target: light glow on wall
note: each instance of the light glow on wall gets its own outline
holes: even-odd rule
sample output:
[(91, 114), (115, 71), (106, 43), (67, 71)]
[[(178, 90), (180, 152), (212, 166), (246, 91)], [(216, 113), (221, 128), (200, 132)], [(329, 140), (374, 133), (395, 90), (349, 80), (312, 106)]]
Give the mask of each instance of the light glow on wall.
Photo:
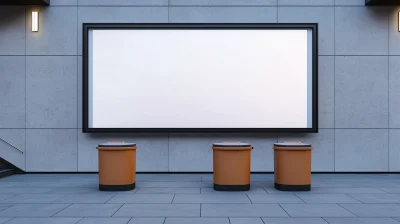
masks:
[(37, 11), (33, 11), (32, 14), (32, 32), (38, 32), (39, 28), (38, 19), (38, 13)]

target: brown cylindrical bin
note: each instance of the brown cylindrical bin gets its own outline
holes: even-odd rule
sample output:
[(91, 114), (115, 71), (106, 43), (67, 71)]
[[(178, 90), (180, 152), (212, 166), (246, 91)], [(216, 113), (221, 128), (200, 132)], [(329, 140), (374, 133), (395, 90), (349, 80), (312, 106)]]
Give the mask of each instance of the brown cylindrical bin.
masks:
[(311, 187), (311, 152), (312, 148), (310, 144), (306, 144), (299, 142), (287, 142), (283, 143), (275, 143), (273, 147), (274, 151), (274, 166), (275, 188), (282, 191), (310, 191)]
[(101, 144), (97, 146), (98, 152), (99, 176), (99, 191), (127, 191), (131, 190), (135, 188), (136, 172), (136, 143), (110, 142), (109, 143)]
[(221, 191), (248, 191), (250, 188), (250, 175), (251, 151), (252, 147), (249, 143), (231, 142), (224, 142), (222, 143), (217, 143), (213, 144), (213, 158), (214, 190)]

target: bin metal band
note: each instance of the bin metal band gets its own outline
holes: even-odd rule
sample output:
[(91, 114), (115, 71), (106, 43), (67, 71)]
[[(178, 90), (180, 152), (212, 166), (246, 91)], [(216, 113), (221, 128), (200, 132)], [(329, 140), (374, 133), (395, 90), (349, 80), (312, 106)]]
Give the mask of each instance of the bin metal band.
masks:
[(251, 147), (251, 145), (247, 143), (215, 143), (214, 142), (213, 147)]
[(275, 182), (275, 187), (277, 190), (284, 191), (309, 191), (311, 190), (311, 186), (310, 184), (306, 185), (291, 185), (279, 184)]
[(137, 149), (136, 145), (135, 147), (97, 147), (98, 150), (103, 151), (122, 151), (135, 150)]
[(219, 191), (249, 191), (250, 189), (250, 184), (244, 185), (226, 185), (214, 184), (214, 190)]
[(252, 147), (215, 147), (215, 146), (211, 148), (214, 150), (229, 151), (242, 151), (251, 150), (254, 148)]
[(274, 143), (274, 146), (277, 147), (311, 147), (311, 144), (297, 143)]
[(98, 147), (135, 147), (136, 145), (136, 143), (128, 143), (120, 142), (122, 143), (118, 142), (111, 142), (107, 143), (99, 144)]
[(273, 149), (279, 151), (311, 151), (312, 149), (312, 147), (303, 147), (305, 146), (299, 147), (288, 147), (278, 146), (280, 147), (274, 146)]
[(135, 187), (135, 183), (131, 184), (123, 185), (105, 185), (99, 184), (99, 190), (102, 191), (126, 191), (133, 190)]

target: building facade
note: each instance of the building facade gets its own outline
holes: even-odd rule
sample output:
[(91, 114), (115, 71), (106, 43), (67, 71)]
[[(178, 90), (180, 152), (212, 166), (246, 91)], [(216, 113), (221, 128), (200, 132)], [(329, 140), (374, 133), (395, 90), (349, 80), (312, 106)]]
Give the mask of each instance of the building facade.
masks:
[[(118, 140), (137, 143), (137, 171), (142, 172), (212, 172), (212, 143), (230, 140), (237, 140), (251, 143), (254, 147), (252, 154), (252, 172), (272, 172), (274, 167), (272, 143), (290, 140), (298, 140), (313, 144), (312, 170), (316, 172), (400, 172), (400, 38), (398, 12), (400, 8), (395, 6), (366, 6), (364, 0), (141, 0), (51, 0), (50, 6), (0, 6), (0, 156), (26, 172), (97, 172), (97, 144), (107, 141)], [(128, 134), (82, 134), (82, 23), (319, 23), (319, 132), (315, 134), (263, 133), (150, 133)], [(31, 14), (33, 10), (39, 11), (39, 32), (31, 32)]]

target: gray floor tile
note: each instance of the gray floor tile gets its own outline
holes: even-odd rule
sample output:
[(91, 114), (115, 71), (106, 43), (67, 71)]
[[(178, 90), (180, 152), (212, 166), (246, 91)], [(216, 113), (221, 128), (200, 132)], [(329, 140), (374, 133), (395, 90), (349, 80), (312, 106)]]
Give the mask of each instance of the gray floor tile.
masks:
[(12, 219), (13, 218), (0, 218), (0, 224), (3, 224)]
[(0, 193), (12, 193), (16, 194), (27, 193), (47, 193), (51, 191), (53, 189), (49, 188), (37, 188), (29, 187), (26, 187), (22, 188), (0, 188)]
[(345, 181), (335, 180), (335, 178), (332, 178), (332, 180), (323, 181), (319, 181), (313, 184), (312, 186), (317, 187), (317, 184), (329, 184), (324, 186), (325, 187), (335, 187), (348, 185), (351, 187), (359, 186), (364, 187), (374, 187), (381, 186), (381, 188), (391, 188), (384, 185), (400, 184), (400, 181), (396, 179), (387, 179), (371, 178), (367, 180), (361, 179), (356, 177), (352, 180), (349, 180)]
[(331, 183), (325, 182), (317, 182), (319, 183), (314, 183), (312, 186), (312, 188), (347, 188), (362, 187), (366, 187), (359, 184), (356, 182), (349, 183), (345, 182), (335, 182)]
[(0, 201), (10, 198), (17, 195), (13, 194), (0, 194)]
[(389, 174), (366, 174), (362, 173), (356, 174), (343, 174), (337, 173), (335, 174), (313, 174), (312, 176), (313, 180), (333, 181), (354, 181), (361, 180), (380, 179), (386, 179), (390, 178)]
[(98, 193), (106, 194), (107, 193), (113, 193), (122, 194), (126, 194), (130, 195), (131, 194), (135, 194), (139, 189), (137, 186), (135, 189), (127, 191), (119, 191), (115, 192), (109, 191), (98, 191)]
[(381, 188), (379, 189), (388, 193), (400, 193), (400, 187), (398, 188)]
[(126, 224), (129, 222), (130, 218), (85, 218), (78, 222), (78, 224)]
[(201, 179), (202, 181), (211, 182), (213, 181), (213, 174), (203, 174)]
[(48, 217), (52, 216), (58, 212), (70, 205), (68, 204), (40, 204), (40, 206), (37, 204), (18, 204), (11, 207), (0, 212), (0, 217)]
[(396, 203), (400, 203), (400, 194), (350, 194), (348, 195), (364, 203), (385, 203), (389, 204)]
[(336, 204), (281, 204), (282, 208), (292, 217), (353, 217), (356, 216), (345, 209)]
[[(250, 180), (252, 181), (250, 182), (267, 181), (273, 181), (274, 179), (274, 175), (272, 174), (251, 174)], [(213, 181), (213, 175), (211, 174), (206, 174), (202, 175), (202, 181)]]
[(139, 218), (133, 217), (128, 224), (164, 224), (165, 218)]
[(160, 188), (177, 187), (193, 187), (197, 188), (208, 187), (212, 187), (214, 183), (210, 182), (137, 182), (136, 185), (140, 188), (151, 188), (156, 187)]
[(330, 224), (398, 224), (400, 223), (391, 218), (325, 218), (326, 221)]
[(248, 196), (250, 199), (252, 203), (304, 203), (301, 199), (296, 196), (292, 194), (248, 194)]
[(164, 224), (165, 218), (139, 218), (133, 217), (128, 224)]
[(16, 204), (0, 204), (0, 211), (4, 210), (11, 207), (15, 205)]
[(82, 218), (16, 218), (6, 223), (9, 224), (75, 224), (79, 222)]
[(328, 223), (321, 218), (262, 218), (265, 224), (326, 224)]
[[(50, 188), (50, 192), (52, 189), (53, 188), (64, 187), (66, 186), (71, 187), (86, 188), (93, 187), (98, 185), (99, 184), (95, 182), (75, 181), (66, 182), (68, 181), (49, 182), (40, 182), (34, 181), (36, 182), (31, 181), (33, 182), (29, 182), (24, 185), (24, 188)], [(28, 193), (32, 193), (34, 192), (30, 192)]]
[(77, 194), (70, 194), (59, 199), (54, 202), (55, 203), (104, 203), (111, 199), (112, 197), (116, 195), (117, 194), (108, 194), (94, 193), (90, 194), (86, 193), (81, 193)]
[[(345, 194), (304, 194), (298, 193), (297, 196), (302, 199), (305, 203), (310, 203), (308, 204), (315, 203), (361, 203), (361, 202)], [(382, 195), (384, 194), (380, 194), (378, 195)]]
[(394, 188), (399, 186), (400, 184), (400, 182), (398, 181), (385, 181), (377, 180), (371, 181), (373, 180), (369, 181), (364, 181), (352, 182), (354, 181), (346, 182), (325, 182), (319, 185), (318, 187), (347, 187), (352, 188), (350, 187), (357, 188), (383, 188)]
[(261, 218), (230, 218), (230, 224), (264, 224)]
[(201, 194), (209, 194), (213, 193), (220, 194), (240, 194), (257, 193), (267, 194), (267, 192), (261, 187), (251, 187), (249, 191), (217, 191), (213, 189), (215, 188), (210, 187), (208, 188), (201, 188)]
[[(400, 175), (370, 175), (356, 174), (352, 175), (334, 174), (313, 175), (312, 191), (306, 192), (291, 192), (277, 191), (273, 186), (273, 175), (252, 175), (251, 190), (246, 192), (224, 192), (214, 191), (212, 175), (182, 175), (156, 174), (144, 175), (135, 190), (126, 192), (100, 192), (97, 186), (98, 174), (84, 174), (80, 175), (72, 174), (27, 174), (25, 175), (16, 175), (2, 179), (0, 185), (0, 223), (12, 217), (21, 218), (42, 217), (63, 218), (71, 217), (78, 220), (82, 217), (88, 217), (85, 221), (81, 220), (78, 224), (94, 223), (100, 223), (107, 220), (111, 224), (117, 223), (144, 224), (160, 224), (164, 223), (165, 218), (192, 217), (204, 218), (219, 218), (226, 219), (230, 217), (231, 224), (257, 224), (262, 216), (265, 223), (298, 224), (321, 224), (326, 222), (319, 217), (328, 217), (333, 224), (346, 223), (368, 223), (391, 224), (397, 216), (400, 224), (400, 181), (397, 180)], [(121, 204), (103, 204), (108, 200), (121, 199)], [(302, 214), (296, 217), (289, 217), (293, 212)], [(311, 204), (294, 204), (298, 195), (298, 203), (306, 202)], [(49, 204), (55, 195), (62, 196)], [(162, 204), (171, 202), (175, 194), (174, 204)], [(109, 215), (117, 219), (105, 219)], [(358, 218), (354, 219), (355, 215), (369, 219)], [(15, 219), (19, 223), (26, 219)], [(249, 198), (256, 204), (249, 204)], [(378, 190), (379, 186), (388, 186)], [(131, 216), (139, 216), (134, 218), (129, 221)], [(117, 206), (108, 208), (102, 206)], [(268, 203), (281, 203), (279, 205)], [(55, 178), (61, 181), (55, 182)], [(71, 205), (68, 203), (80, 203)], [(328, 203), (340, 203), (338, 205)]]
[(200, 188), (175, 188), (169, 187), (171, 188), (141, 188), (137, 190), (136, 194), (155, 194), (159, 193), (164, 194), (175, 194), (180, 193), (178, 194), (183, 194), (190, 193), (188, 194), (195, 193), (200, 193)]
[(203, 203), (251, 203), (249, 199), (246, 194), (176, 194), (173, 203), (198, 203), (196, 204)]
[(200, 217), (200, 205), (196, 204), (125, 204), (113, 215), (116, 217), (173, 217)]
[(259, 181), (255, 182), (252, 182), (251, 184), (251, 188), (265, 188), (274, 187), (274, 182), (272, 181), (267, 182), (263, 181)]
[(5, 188), (16, 187), (21, 184), (17, 182), (12, 182), (0, 181), (0, 188)]
[(55, 216), (64, 217), (110, 217), (123, 205), (121, 204), (72, 204), (72, 205), (63, 210), (55, 215)]
[(400, 217), (400, 206), (395, 204), (340, 204), (340, 205), (354, 214), (360, 217)]
[(12, 203), (16, 204), (29, 203), (50, 203), (55, 201), (65, 196), (64, 194), (19, 194), (15, 196), (4, 200), (0, 203)]
[(201, 204), (201, 216), (204, 217), (287, 217), (288, 215), (279, 205), (275, 204), (217, 204)]
[(160, 182), (197, 182), (201, 181), (201, 174), (137, 174), (135, 179), (139, 182), (153, 182), (151, 181)]
[[(389, 184), (387, 185), (396, 184), (400, 184), (400, 180), (395, 177), (391, 177), (389, 180), (389, 178), (383, 179), (376, 178), (372, 178), (364, 180), (359, 180), (355, 182), (359, 183), (366, 184), (366, 185), (373, 184)], [(387, 187), (383, 186), (383, 188), (389, 188), (391, 187)], [(348, 182), (353, 182), (351, 181), (350, 181)], [(327, 182), (329, 182), (328, 180)]]
[(273, 187), (268, 187), (264, 188), (265, 191), (270, 194), (291, 194), (295, 195), (293, 194), (297, 192), (293, 191), (282, 191), (278, 190)]
[[(75, 187), (73, 186), (69, 186), (70, 184), (70, 183), (63, 181), (56, 181), (58, 182), (53, 181), (49, 181), (31, 180), (25, 180), (24, 182), (20, 182), (20, 186), (18, 188), (40, 188), (49, 188), (51, 191), (51, 188), (68, 186), (71, 187)], [(37, 193), (35, 192), (27, 192), (30, 193)], [(77, 183), (73, 184), (76, 185), (76, 184)], [(81, 182), (80, 184), (82, 184)]]
[(125, 194), (118, 194), (111, 199), (106, 203), (172, 203), (173, 198), (175, 194), (133, 194), (129, 195)]
[[(387, 193), (383, 191), (375, 188), (365, 188), (349, 187), (351, 188), (343, 187), (344, 188), (338, 187), (340, 188), (312, 188), (311, 191), (307, 192), (303, 192), (306, 193), (312, 193), (310, 194), (317, 193), (338, 193), (342, 194), (361, 193)], [(302, 192), (296, 192), (299, 193), (304, 193)]]
[(99, 192), (98, 187), (83, 187), (85, 188), (79, 187), (70, 187), (66, 188), (62, 187), (63, 188), (56, 188), (52, 189), (49, 193), (64, 194), (68, 194), (85, 193), (94, 193)]
[(165, 222), (164, 224), (205, 224), (230, 224), (229, 219), (227, 218), (166, 218)]

